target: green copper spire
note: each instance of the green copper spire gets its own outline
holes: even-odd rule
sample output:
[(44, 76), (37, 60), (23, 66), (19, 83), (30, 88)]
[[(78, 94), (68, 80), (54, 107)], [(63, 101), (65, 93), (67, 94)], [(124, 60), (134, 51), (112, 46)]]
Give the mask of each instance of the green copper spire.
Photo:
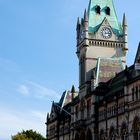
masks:
[(90, 0), (88, 10), (88, 20), (89, 18), (88, 25), (88, 29), (89, 33), (96, 33), (96, 32), (100, 26), (104, 19), (105, 18), (107, 19), (109, 23), (112, 28), (113, 32), (118, 36), (122, 35), (122, 28), (120, 24), (119, 26), (119, 24), (116, 13), (113, 2), (112, 0)]

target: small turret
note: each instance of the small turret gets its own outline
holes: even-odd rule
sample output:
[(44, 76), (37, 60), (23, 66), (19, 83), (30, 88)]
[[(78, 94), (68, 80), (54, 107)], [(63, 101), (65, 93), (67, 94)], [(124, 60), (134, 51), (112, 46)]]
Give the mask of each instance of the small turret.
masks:
[(72, 95), (72, 99), (74, 99), (75, 88), (73, 84), (71, 91)]
[(84, 45), (88, 46), (89, 45), (88, 38), (88, 17), (86, 9), (85, 8), (84, 15), (84, 22), (83, 20), (84, 24), (83, 28), (84, 26), (83, 30), (85, 39), (84, 41)]
[(88, 22), (88, 17), (86, 9), (85, 8), (84, 17), (84, 21), (87, 22)]
[(123, 30), (124, 40), (125, 44), (124, 51), (127, 52), (128, 50), (128, 41), (127, 28), (127, 23), (125, 14), (124, 12), (122, 24)]
[(122, 25), (125, 26), (127, 26), (127, 23), (125, 13), (124, 13), (123, 17), (123, 21)]
[(80, 29), (80, 25), (79, 16), (77, 19), (77, 25), (76, 30), (79, 30)]
[(47, 123), (48, 121), (50, 116), (48, 112), (47, 117)]
[(75, 93), (75, 88), (73, 84), (71, 91), (71, 93)]
[(80, 23), (79, 18), (78, 16), (76, 29), (77, 33), (77, 44), (79, 44), (80, 34)]

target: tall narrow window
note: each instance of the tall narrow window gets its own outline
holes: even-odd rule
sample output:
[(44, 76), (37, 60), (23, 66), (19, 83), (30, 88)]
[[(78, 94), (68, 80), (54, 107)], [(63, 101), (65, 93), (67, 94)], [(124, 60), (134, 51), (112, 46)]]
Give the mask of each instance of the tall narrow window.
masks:
[(85, 62), (84, 58), (82, 58), (80, 64), (80, 83), (81, 85), (84, 84), (85, 80)]
[(78, 113), (79, 109), (78, 104), (75, 108), (75, 112), (76, 120), (78, 119)]
[(91, 99), (90, 99), (88, 100), (87, 101), (87, 118), (91, 117), (90, 116), (91, 108)]
[(134, 88), (132, 88), (132, 101), (134, 101)]
[(135, 93), (136, 95), (136, 100), (138, 100), (138, 87), (137, 85)]
[(108, 7), (106, 7), (105, 11), (106, 15), (110, 15), (110, 8)]
[(100, 6), (97, 5), (95, 11), (96, 9), (96, 13), (99, 14), (100, 14), (101, 10)]

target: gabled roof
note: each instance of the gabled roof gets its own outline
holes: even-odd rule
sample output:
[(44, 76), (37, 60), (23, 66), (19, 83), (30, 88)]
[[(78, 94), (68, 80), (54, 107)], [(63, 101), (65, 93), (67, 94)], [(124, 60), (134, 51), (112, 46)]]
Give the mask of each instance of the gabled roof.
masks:
[(140, 71), (136, 70), (134, 66), (135, 65), (133, 65), (129, 67), (125, 67), (127, 68), (121, 72), (117, 74), (116, 75), (115, 77), (111, 79), (107, 82), (100, 84), (99, 85), (95, 90), (96, 91), (94, 91), (97, 96), (102, 96), (102, 99), (101, 97), (99, 102), (102, 101), (108, 100), (112, 100), (112, 97), (119, 96), (118, 94), (119, 92), (123, 92), (124, 90), (124, 85), (127, 85), (135, 81), (136, 80), (140, 79)]
[(134, 64), (139, 63), (140, 63), (140, 43), (139, 43), (136, 55), (135, 59)]
[[(61, 99), (60, 98), (59, 105), (60, 107), (63, 107), (65, 106), (68, 104), (72, 101), (72, 94), (73, 94), (74, 98), (79, 94), (77, 92), (73, 93), (69, 91), (66, 91), (62, 95)], [(75, 89), (72, 89), (75, 90)], [(74, 88), (74, 87), (73, 87)]]
[[(113, 31), (117, 36), (122, 35), (122, 29), (120, 25), (119, 24), (116, 13), (113, 2), (112, 0), (90, 0), (88, 10), (88, 29), (89, 33), (96, 33), (96, 32), (98, 29), (100, 25), (104, 19), (106, 17), (108, 21), (111, 26)], [(100, 6), (101, 10), (101, 13), (99, 14), (96, 13), (96, 9), (95, 11), (97, 5)], [(106, 7), (109, 7), (110, 9), (110, 15), (106, 15), (105, 11)]]

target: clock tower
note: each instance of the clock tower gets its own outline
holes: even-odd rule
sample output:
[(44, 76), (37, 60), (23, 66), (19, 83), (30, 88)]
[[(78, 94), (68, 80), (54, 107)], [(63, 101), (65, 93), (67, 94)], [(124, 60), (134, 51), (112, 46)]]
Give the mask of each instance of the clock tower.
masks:
[(84, 15), (85, 16), (81, 19), (78, 18), (76, 31), (77, 29), (77, 53), (76, 51), (79, 61), (79, 88), (80, 96), (85, 96), (87, 93), (89, 88), (95, 89), (94, 88), (98, 83), (99, 68), (98, 65), (101, 59), (107, 60), (109, 59), (116, 60), (120, 62), (122, 66), (122, 71), (126, 64), (126, 54), (128, 49), (127, 38), (127, 26), (125, 14), (124, 14), (122, 23), (119, 23), (117, 17), (113, 2), (113, 0), (90, 0), (89, 3), (88, 10), (85, 10)]

